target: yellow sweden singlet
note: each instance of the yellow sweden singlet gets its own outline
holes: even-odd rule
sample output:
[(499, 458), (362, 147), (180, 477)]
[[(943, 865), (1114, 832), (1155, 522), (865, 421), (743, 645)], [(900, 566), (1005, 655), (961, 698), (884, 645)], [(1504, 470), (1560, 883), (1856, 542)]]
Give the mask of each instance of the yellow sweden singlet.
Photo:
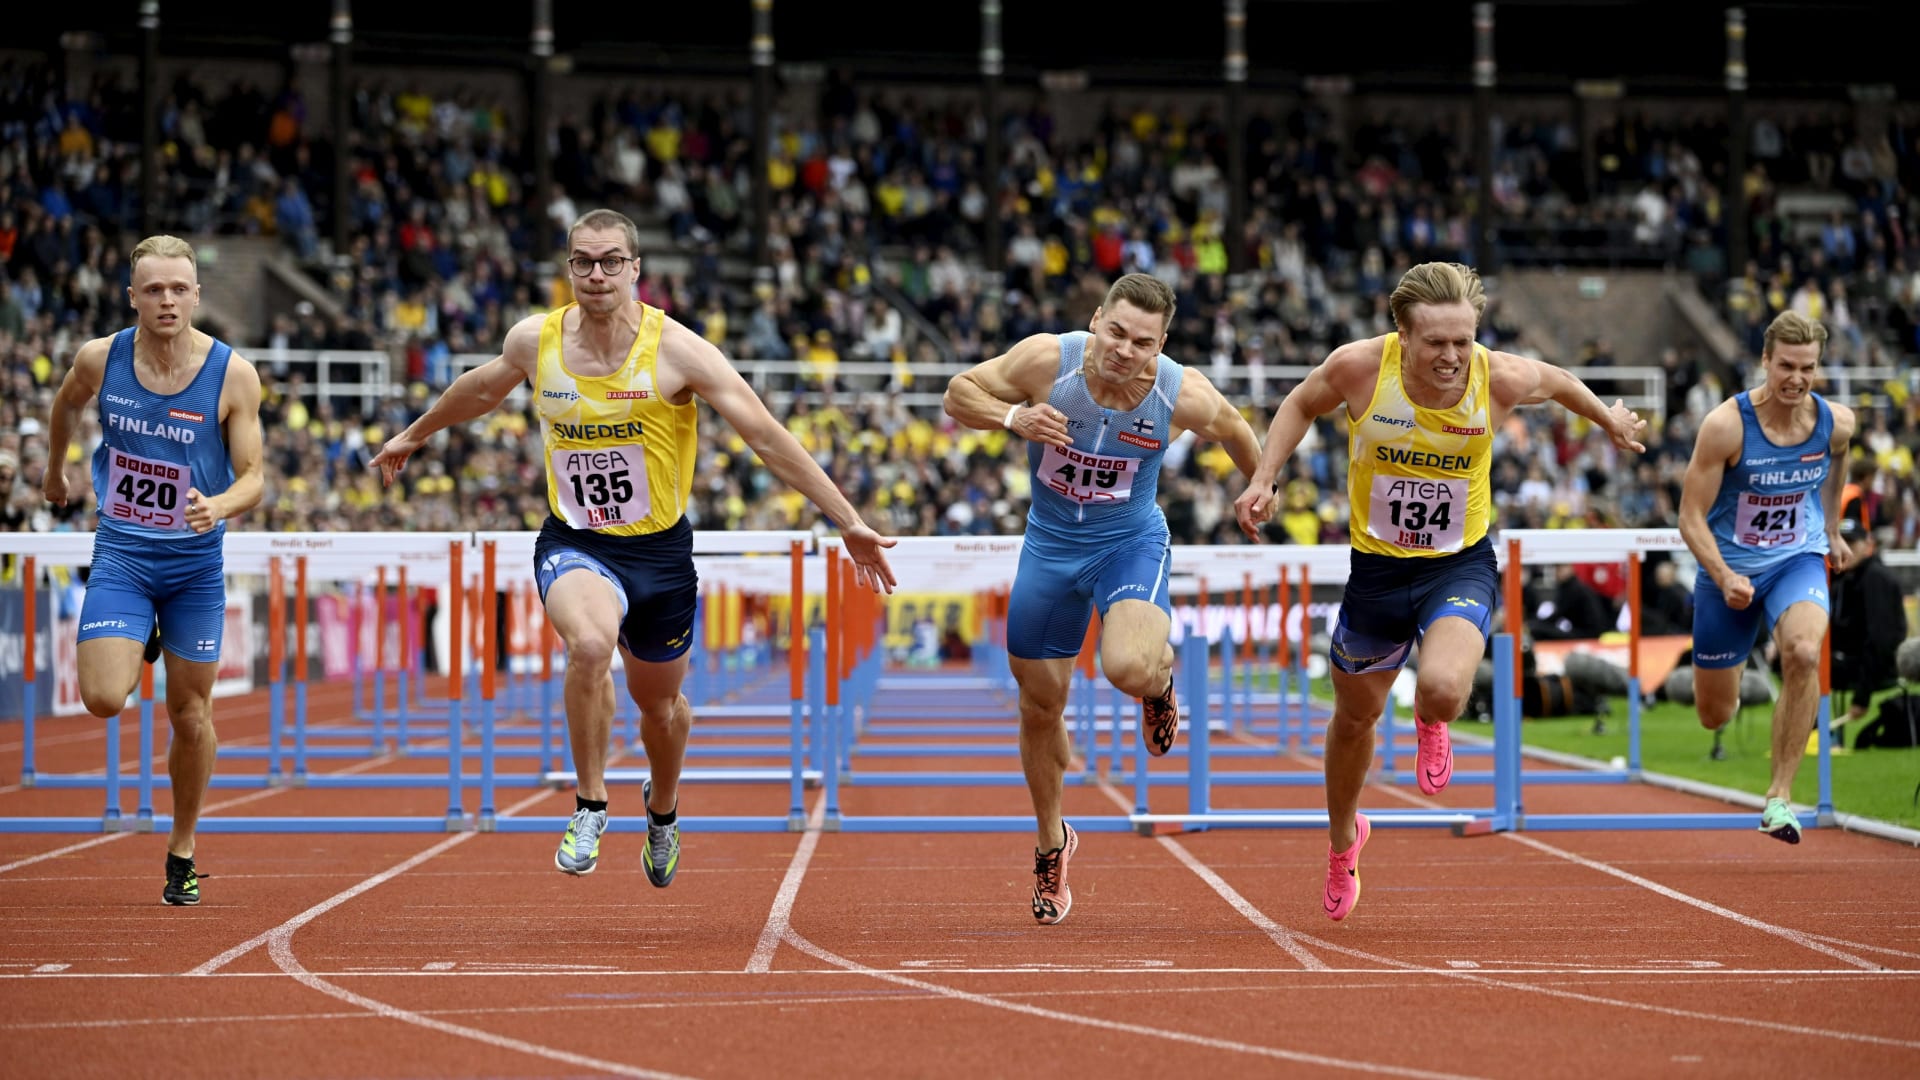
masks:
[(1396, 557), (1428, 557), (1455, 553), (1482, 540), (1490, 521), (1490, 357), (1485, 347), (1474, 345), (1466, 390), (1457, 404), (1447, 409), (1425, 409), (1410, 401), (1402, 383), (1400, 335), (1388, 334), (1385, 339), (1376, 388), (1364, 416), (1350, 419), (1349, 495), (1351, 544), (1356, 551)]
[(607, 535), (646, 535), (669, 529), (682, 518), (690, 498), (696, 450), (696, 403), (674, 406), (659, 396), (654, 375), (665, 316), (661, 310), (643, 304), (640, 329), (624, 364), (608, 376), (578, 376), (568, 369), (562, 357), (563, 321), (575, 305), (570, 304), (547, 315), (540, 334), (534, 394), (543, 427), (550, 509), (566, 525)]

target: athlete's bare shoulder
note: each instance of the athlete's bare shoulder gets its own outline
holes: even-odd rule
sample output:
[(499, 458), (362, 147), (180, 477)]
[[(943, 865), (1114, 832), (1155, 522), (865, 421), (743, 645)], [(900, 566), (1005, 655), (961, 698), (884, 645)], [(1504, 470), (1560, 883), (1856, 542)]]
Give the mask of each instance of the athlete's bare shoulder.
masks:
[(504, 360), (531, 380), (535, 373), (542, 329), (548, 316), (544, 314), (533, 314), (520, 320), (511, 326), (504, 337), (501, 354)]
[(1377, 379), (1386, 336), (1382, 335), (1346, 343), (1335, 348), (1322, 364), (1322, 374), (1327, 383), (1351, 403), (1359, 403), (1354, 407), (1362, 407), (1372, 396)]

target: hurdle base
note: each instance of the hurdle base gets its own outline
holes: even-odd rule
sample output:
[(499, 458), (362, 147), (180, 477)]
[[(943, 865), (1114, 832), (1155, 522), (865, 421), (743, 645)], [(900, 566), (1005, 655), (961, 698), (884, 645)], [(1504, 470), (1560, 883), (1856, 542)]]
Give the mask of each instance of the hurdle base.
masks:
[(485, 813), (477, 816), (475, 823), (475, 830), (482, 833), (491, 833), (496, 831), (496, 819), (493, 813)]

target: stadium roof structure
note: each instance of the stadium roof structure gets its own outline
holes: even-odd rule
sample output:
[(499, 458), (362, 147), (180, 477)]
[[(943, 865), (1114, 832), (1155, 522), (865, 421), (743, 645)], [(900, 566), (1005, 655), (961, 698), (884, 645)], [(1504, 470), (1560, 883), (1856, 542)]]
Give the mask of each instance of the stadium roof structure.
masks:
[[(1618, 83), (1630, 94), (1723, 94), (1725, 5), (1664, 0), (1502, 0), (1494, 5), (1499, 92), (1569, 92), (1577, 79)], [(1250, 89), (1296, 91), (1316, 76), (1363, 91), (1467, 92), (1473, 51), (1472, 0), (1246, 0)], [(1006, 86), (1033, 85), (1048, 72), (1081, 73), (1093, 88), (1218, 87), (1225, 36), (1221, 2), (1153, 8), (1076, 0), (1001, 0)], [(978, 3), (960, 0), (923, 4), (853, 0), (774, 0), (775, 55), (789, 73), (841, 69), (863, 80), (964, 83), (978, 78), (981, 16)], [(1903, 4), (1859, 0), (1801, 3), (1755, 0), (1744, 4), (1750, 94), (1757, 96), (1844, 96), (1850, 87), (1878, 86), (1910, 99), (1920, 95), (1920, 69), (1901, 63)], [(750, 0), (708, 0), (698, 3), (611, 6), (553, 3), (556, 52), (578, 73), (747, 77)], [(503, 0), (481, 19), (470, 5), (374, 3), (353, 2), (355, 60), (361, 63), (512, 67), (528, 62), (532, 0)], [(284, 0), (271, 4), (230, 0), (161, 1), (161, 50), (170, 55), (288, 56), (291, 47), (325, 42), (332, 0)], [(133, 54), (138, 49), (137, 0), (81, 6), (27, 5), (8, 13), (10, 47), (57, 50), (63, 32), (90, 30), (108, 52)]]

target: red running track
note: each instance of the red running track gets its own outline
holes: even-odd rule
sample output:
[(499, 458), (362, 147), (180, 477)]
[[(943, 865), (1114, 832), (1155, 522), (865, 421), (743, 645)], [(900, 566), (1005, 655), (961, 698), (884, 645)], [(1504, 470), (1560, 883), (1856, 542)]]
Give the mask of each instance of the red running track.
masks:
[[(1032, 865), (1028, 835), (686, 834), (680, 874), (669, 890), (649, 888), (639, 867), (638, 791), (618, 788), (600, 870), (578, 880), (553, 871), (554, 835), (203, 835), (204, 904), (180, 910), (160, 905), (160, 836), (0, 836), (0, 1031), (9, 1076), (784, 1076), (1219, 1075), (1582, 1076), (1920, 1075), (1920, 853), (1881, 840), (1817, 830), (1794, 848), (1755, 833), (1564, 834), (1453, 838), (1441, 830), (1377, 830), (1363, 860), (1364, 899), (1347, 923), (1330, 924), (1318, 910), (1327, 841), (1320, 830), (1224, 831), (1169, 837), (1085, 833), (1070, 875), (1076, 903), (1063, 925), (1035, 927), (1026, 908)], [(445, 791), (213, 791), (213, 814), (443, 813)], [(1020, 788), (845, 790), (848, 813), (1028, 813)], [(38, 759), (43, 773), (99, 768), (102, 724), (61, 720), (43, 724)], [(687, 814), (783, 813), (785, 786), (686, 788)], [(0, 815), (99, 813), (99, 793), (0, 788)], [(1606, 787), (1609, 810), (1726, 810), (1693, 797), (1641, 787)], [(265, 711), (259, 696), (217, 704), (226, 744), (261, 743)], [(1448, 790), (1437, 802), (1397, 788), (1372, 787), (1366, 806), (1487, 805), (1486, 789)], [(567, 793), (502, 789), (503, 813), (558, 816), (572, 809)], [(1315, 807), (1319, 791), (1220, 788), (1221, 804)], [(1122, 813), (1130, 794), (1070, 787), (1069, 816)], [(1592, 789), (1532, 787), (1530, 810), (1593, 809)], [(377, 758), (370, 763), (315, 762), (315, 770), (430, 771), (432, 761)], [(16, 727), (0, 734), (0, 777), (17, 778), (21, 750)], [(314, 717), (347, 707), (342, 687), (314, 688)], [(1180, 809), (1177, 789), (1155, 788), (1155, 809)]]

